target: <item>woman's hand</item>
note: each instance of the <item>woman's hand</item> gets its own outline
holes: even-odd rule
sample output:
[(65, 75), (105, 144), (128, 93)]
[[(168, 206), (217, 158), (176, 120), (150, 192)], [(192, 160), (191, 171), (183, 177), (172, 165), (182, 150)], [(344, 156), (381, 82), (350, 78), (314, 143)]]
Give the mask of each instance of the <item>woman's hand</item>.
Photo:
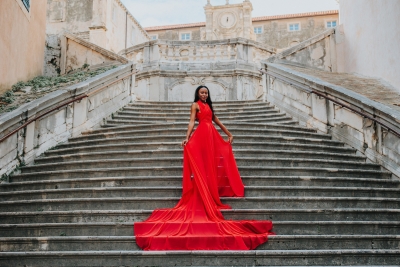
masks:
[(231, 145), (233, 143), (233, 139), (234, 139), (232, 135), (230, 136), (228, 136), (228, 141)]
[(182, 147), (186, 145), (188, 142), (188, 138), (186, 138), (186, 139), (182, 141), (181, 145)]

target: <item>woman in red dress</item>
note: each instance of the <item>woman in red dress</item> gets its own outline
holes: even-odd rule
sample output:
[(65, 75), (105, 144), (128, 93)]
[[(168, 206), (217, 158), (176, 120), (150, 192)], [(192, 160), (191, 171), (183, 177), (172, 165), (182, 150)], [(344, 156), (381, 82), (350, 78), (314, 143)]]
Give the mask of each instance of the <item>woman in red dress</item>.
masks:
[[(137, 245), (145, 250), (246, 250), (253, 249), (267, 241), (267, 236), (272, 233), (272, 222), (268, 221), (245, 220), (239, 221), (225, 220), (220, 209), (231, 209), (231, 207), (222, 203), (219, 197), (244, 197), (244, 187), (239, 174), (232, 150), (233, 136), (219, 120), (214, 113), (208, 87), (200, 86), (196, 89), (194, 102), (191, 108), (191, 115), (186, 137), (182, 144), (184, 148), (183, 173), (183, 191), (181, 199), (174, 208), (155, 210), (149, 218), (143, 222), (134, 223), (134, 230)], [(222, 138), (212, 123), (214, 121), (228, 137), (227, 142)], [(200, 122), (193, 133), (196, 118)]]

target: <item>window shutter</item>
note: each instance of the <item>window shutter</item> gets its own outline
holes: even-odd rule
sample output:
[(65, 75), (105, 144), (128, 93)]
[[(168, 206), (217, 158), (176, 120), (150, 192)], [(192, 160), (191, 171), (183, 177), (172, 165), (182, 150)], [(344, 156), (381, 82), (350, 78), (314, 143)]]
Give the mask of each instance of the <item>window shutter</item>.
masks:
[(30, 9), (30, 0), (22, 0), (22, 1), (24, 5), (29, 12)]

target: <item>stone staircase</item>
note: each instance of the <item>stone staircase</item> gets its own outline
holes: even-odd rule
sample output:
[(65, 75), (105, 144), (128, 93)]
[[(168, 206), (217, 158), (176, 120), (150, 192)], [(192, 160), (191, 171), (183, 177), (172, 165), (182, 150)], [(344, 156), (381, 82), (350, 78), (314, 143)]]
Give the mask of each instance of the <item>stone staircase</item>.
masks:
[(269, 237), (269, 242), (252, 251), (192, 251), (144, 252), (137, 248), (133, 233), (133, 222), (146, 219), (154, 208), (173, 207), (181, 196), (182, 150), (180, 143), (185, 135), (189, 117), (190, 103), (158, 102), (138, 102), (127, 106), (105, 123), (101, 129), (87, 132), (47, 152), (31, 166), (22, 167), (21, 174), (12, 176), (9, 183), (0, 185), (0, 266), (217, 266), (281, 266), (396, 265), (400, 263), (400, 181), (391, 179), (391, 173), (385, 171), (377, 164), (366, 163), (366, 157), (356, 155), (356, 151), (324, 134), (300, 126), (288, 116), (266, 103), (255, 101), (236, 101), (215, 103), (216, 114), (234, 135), (234, 152), (246, 189), (246, 198), (223, 198), (223, 202), (232, 205), (233, 209), (222, 212), (227, 219), (271, 219), (277, 235)]

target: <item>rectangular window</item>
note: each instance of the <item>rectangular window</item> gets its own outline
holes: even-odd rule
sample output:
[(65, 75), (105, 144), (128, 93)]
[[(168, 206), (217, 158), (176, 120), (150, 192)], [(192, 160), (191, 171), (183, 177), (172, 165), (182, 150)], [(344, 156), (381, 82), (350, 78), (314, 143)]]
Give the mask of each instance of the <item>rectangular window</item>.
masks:
[(28, 11), (29, 13), (30, 7), (30, 0), (22, 0), (22, 2)]
[(300, 31), (300, 25), (299, 23), (295, 23), (293, 24), (289, 24), (289, 31)]
[(158, 38), (158, 36), (156, 35), (152, 35), (150, 36), (151, 40), (157, 40)]
[(181, 36), (181, 40), (186, 41), (186, 40), (190, 40), (191, 38), (191, 34), (189, 33), (182, 33)]
[(326, 27), (329, 28), (333, 28), (337, 26), (337, 22), (335, 21), (327, 21)]
[(254, 33), (257, 34), (261, 34), (262, 32), (262, 27), (254, 27)]

